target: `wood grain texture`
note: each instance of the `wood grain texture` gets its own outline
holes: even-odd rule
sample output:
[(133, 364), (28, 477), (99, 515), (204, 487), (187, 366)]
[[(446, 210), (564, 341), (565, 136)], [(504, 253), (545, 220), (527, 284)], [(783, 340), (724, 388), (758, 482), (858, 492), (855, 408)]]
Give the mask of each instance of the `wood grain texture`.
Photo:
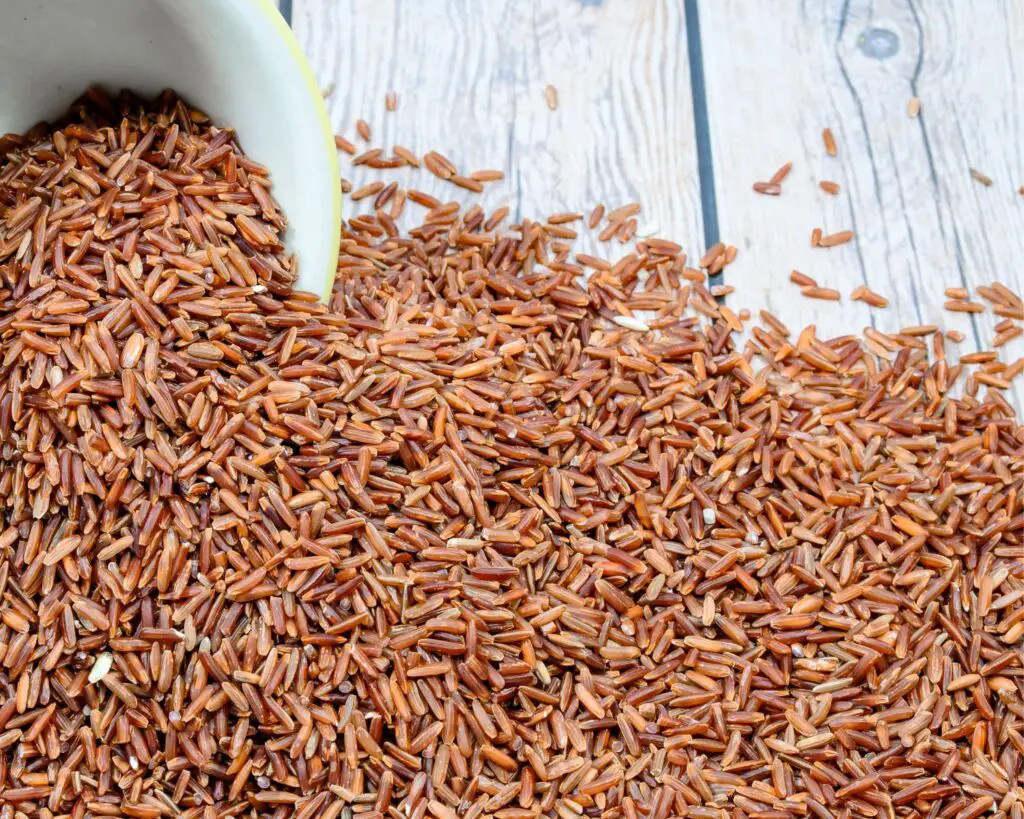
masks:
[[(958, 272), (970, 290), (1000, 280), (1017, 293), (1024, 292), (1024, 201), (1018, 190), (1024, 182), (1024, 85), (1024, 59), (1020, 47), (1024, 23), (1024, 5), (1010, 1), (986, 0), (972, 9), (954, 1), (914, 3), (914, 23), (926, 45), (915, 85), (922, 102), (921, 131), (931, 174)], [(988, 349), (994, 334), (993, 325), (1001, 320), (988, 311), (976, 320), (980, 346)], [(1009, 361), (1024, 354), (1024, 340), (1010, 343), (1002, 355)], [(994, 180), (988, 188), (971, 177), (969, 168), (974, 167)], [(1024, 389), (1017, 387), (1017, 408), (1023, 407)]]
[[(1021, 7), (993, 0), (964, 4), (954, 0), (861, 0), (749, 4), (736, 0), (700, 0), (700, 13), (722, 239), (739, 245), (740, 257), (729, 270), (728, 281), (741, 285), (743, 301), (751, 306), (766, 305), (794, 329), (815, 321), (826, 336), (871, 325), (886, 330), (931, 322), (966, 333), (962, 352), (989, 344), (993, 320), (943, 311), (944, 287), (983, 284), (999, 278), (1020, 292), (1024, 239), (1019, 228), (1022, 203), (1014, 191), (1022, 181), (1020, 112), (1023, 91), (1013, 78), (1022, 71), (1010, 32), (1020, 31)], [(843, 303), (819, 302), (803, 298), (788, 277), (794, 267), (843, 293)], [(750, 187), (790, 159), (795, 164), (779, 198), (759, 196)], [(810, 248), (812, 228), (856, 230), (856, 241), (839, 249)], [(879, 311), (848, 300), (849, 292), (862, 282), (891, 299), (891, 307)], [(820, 134), (830, 126), (838, 143), (838, 157), (826, 156)], [(973, 164), (997, 180), (989, 189), (972, 180), (967, 168)], [(828, 196), (817, 187), (822, 178), (840, 183), (840, 196)], [(908, 117), (907, 102), (916, 94), (922, 101), (920, 117)], [(1011, 346), (1004, 355), (1012, 361), (1019, 353)]]
[[(1021, 153), (1024, 67), (1013, 40), (1024, 24), (1024, 8), (1007, 0), (928, 0), (823, 0), (819, 2), (698, 0), (721, 237), (741, 250), (726, 279), (737, 287), (736, 306), (767, 307), (795, 329), (815, 321), (826, 334), (934, 323), (966, 333), (961, 352), (987, 347), (997, 318), (944, 311), (944, 287), (985, 285), (997, 278), (1022, 291), (1024, 236), (1019, 227), (1024, 198), (1015, 192), (1024, 179)], [(506, 171), (506, 181), (488, 186), (484, 206), (511, 205), (514, 215), (541, 217), (551, 212), (642, 201), (641, 222), (699, 252), (702, 223), (682, 0), (486, 0), (383, 0), (293, 0), (293, 25), (326, 89), (335, 128), (352, 139), (357, 116), (371, 122), (374, 145), (441, 150), (465, 172), (489, 167)], [(399, 181), (450, 201), (477, 199), (422, 171), (397, 172)], [(841, 303), (808, 300), (788, 280), (794, 268), (843, 293)], [(790, 159), (795, 164), (779, 198), (759, 196), (750, 187)], [(829, 250), (809, 246), (813, 228), (857, 231), (854, 243)], [(848, 296), (862, 283), (891, 299), (889, 309), (871, 309)], [(820, 136), (826, 126), (837, 136), (838, 157), (826, 156)], [(381, 175), (342, 164), (355, 186)], [(543, 91), (549, 83), (558, 90), (558, 109), (550, 111)], [(994, 178), (987, 188), (970, 177), (971, 165)], [(822, 179), (840, 183), (838, 197), (819, 190)], [(386, 92), (398, 93), (398, 111), (385, 113)], [(921, 97), (920, 117), (906, 115), (910, 97)], [(1019, 340), (1002, 351), (1008, 361), (1024, 352)]]
[[(588, 0), (490, 0), (481, 3), (470, 0), (294, 0), (293, 25), (323, 86), (332, 88), (328, 101), (336, 131), (355, 139), (354, 120), (363, 116), (373, 128), (372, 144), (388, 148), (397, 142), (421, 153), (434, 148), (449, 157), (463, 173), (486, 168), (504, 170), (506, 181), (488, 186), (486, 206), (509, 204), (514, 214), (538, 219), (556, 211), (588, 211), (600, 201), (612, 207), (631, 201), (643, 202), (642, 220), (699, 252), (702, 227), (682, 2), (667, 0), (595, 3)], [(395, 177), (447, 201), (475, 199), (422, 171), (402, 171)], [(350, 176), (356, 186), (380, 174), (355, 168)], [(544, 91), (549, 84), (558, 90), (558, 109), (550, 110)], [(385, 93), (398, 93), (397, 111), (385, 112)], [(343, 174), (351, 172), (343, 156)]]

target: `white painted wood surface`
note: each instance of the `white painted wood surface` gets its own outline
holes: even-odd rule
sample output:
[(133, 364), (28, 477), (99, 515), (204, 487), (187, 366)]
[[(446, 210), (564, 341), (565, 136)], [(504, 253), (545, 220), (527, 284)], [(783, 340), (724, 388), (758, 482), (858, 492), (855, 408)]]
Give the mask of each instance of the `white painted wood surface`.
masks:
[[(1024, 34), (1024, 5), (1014, 1), (989, 0), (972, 9), (969, 4), (951, 1), (920, 3), (916, 22), (924, 33), (926, 45), (917, 84), (922, 100), (922, 139), (926, 138), (941, 211), (944, 215), (947, 236), (952, 239), (957, 268), (969, 288), (1001, 281), (1018, 293), (1024, 292), (1024, 197), (1018, 192), (1024, 181), (1024, 73), (1021, 45)], [(994, 333), (992, 327), (999, 319), (988, 312), (976, 320), (981, 346), (988, 349)], [(1007, 346), (1004, 356), (1009, 360), (1024, 354), (1024, 341), (1019, 339)], [(983, 187), (968, 174), (971, 166), (991, 177), (993, 187)], [(1024, 386), (1017, 386), (1017, 408), (1024, 406)]]
[[(1024, 10), (1019, 4), (989, 0), (967, 4), (954, 0), (831, 0), (750, 4), (739, 0), (699, 0), (721, 235), (741, 247), (739, 258), (726, 274), (751, 306), (767, 305), (794, 329), (815, 321), (826, 335), (874, 326), (885, 331), (928, 322), (965, 332), (961, 352), (987, 347), (993, 336), (991, 312), (975, 319), (943, 310), (946, 286), (975, 286), (999, 279), (1020, 293), (1024, 258), (1024, 200), (1016, 191), (1023, 181), (1021, 115), (1024, 90), (1014, 79), (1024, 72), (1017, 49)], [(819, 302), (803, 298), (788, 277), (794, 267), (843, 293), (843, 303)], [(787, 159), (795, 163), (778, 199), (753, 194), (750, 183), (767, 177)], [(857, 230), (856, 242), (834, 249), (810, 248), (812, 228)], [(862, 282), (891, 299), (889, 309), (872, 309), (849, 300), (849, 292)], [(832, 128), (838, 143), (838, 157), (826, 156), (820, 132)], [(840, 196), (829, 196), (816, 187), (823, 178), (840, 183)], [(995, 184), (986, 188), (969, 175), (971, 165), (991, 176)], [(911, 119), (906, 108), (912, 95), (921, 98), (920, 116)], [(1003, 352), (1009, 362), (1024, 351), (1018, 341)]]
[[(603, 3), (575, 0), (416, 0), (293, 0), (293, 25), (324, 88), (334, 84), (328, 100), (336, 131), (355, 141), (354, 122), (362, 116), (373, 127), (372, 145), (388, 148), (397, 142), (419, 153), (433, 149), (449, 157), (463, 173), (486, 168), (504, 170), (506, 181), (488, 186), (485, 206), (508, 204), (523, 217), (542, 218), (556, 211), (588, 211), (601, 201), (611, 208), (634, 200), (643, 202), (642, 222), (652, 222), (696, 252), (702, 250), (702, 225), (683, 5), (675, 0), (613, 0)], [(394, 176), (447, 201), (474, 199), (421, 170)], [(350, 177), (356, 186), (381, 174), (356, 168)], [(558, 109), (549, 110), (544, 91), (549, 84), (558, 90)], [(398, 93), (397, 111), (385, 112), (385, 93)], [(349, 174), (350, 163), (343, 157), (343, 174)]]
[[(944, 287), (1002, 282), (1024, 292), (1024, 198), (1015, 191), (1024, 181), (1024, 67), (1017, 47), (1024, 29), (1024, 6), (1011, 0), (761, 0), (696, 0), (699, 11), (720, 237), (741, 251), (724, 278), (738, 290), (729, 300), (734, 307), (769, 308), (795, 330), (814, 322), (825, 335), (933, 323), (966, 333), (960, 352), (988, 347), (997, 318), (945, 312)], [(683, 0), (293, 0), (293, 25), (323, 86), (333, 88), (328, 100), (336, 130), (355, 140), (355, 119), (365, 117), (374, 129), (372, 145), (441, 150), (465, 172), (487, 167), (506, 171), (506, 181), (489, 186), (484, 205), (508, 204), (522, 217), (642, 201), (644, 222), (697, 253), (703, 250), (703, 226)], [(794, 268), (843, 293), (839, 304), (805, 299), (788, 279)], [(445, 199), (474, 200), (423, 171), (401, 171), (395, 178)], [(750, 187), (790, 159), (795, 164), (779, 198), (756, 195)], [(810, 248), (810, 233), (855, 229), (856, 242), (833, 249)], [(891, 299), (889, 309), (871, 309), (848, 296), (861, 283)], [(838, 157), (826, 157), (820, 136), (826, 126), (836, 134)], [(380, 172), (353, 170), (343, 156), (343, 172), (358, 186)], [(549, 111), (543, 91), (549, 83), (558, 89), (559, 109)], [(1020, 339), (1002, 350), (1007, 362), (1024, 353)], [(968, 174), (972, 165), (994, 179), (986, 188)], [(840, 183), (839, 197), (819, 190), (821, 179)], [(386, 92), (398, 93), (398, 111), (385, 113)], [(911, 96), (922, 99), (919, 118), (906, 115)]]

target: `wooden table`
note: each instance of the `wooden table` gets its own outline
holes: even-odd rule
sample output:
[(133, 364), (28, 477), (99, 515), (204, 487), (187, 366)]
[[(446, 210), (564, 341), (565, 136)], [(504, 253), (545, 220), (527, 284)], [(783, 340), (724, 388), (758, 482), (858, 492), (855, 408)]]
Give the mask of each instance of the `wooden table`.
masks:
[[(282, 6), (325, 89), (336, 131), (354, 139), (357, 117), (371, 123), (374, 145), (404, 144), (416, 151), (440, 150), (464, 169), (504, 169), (507, 180), (489, 188), (484, 205), (509, 204), (516, 215), (543, 217), (553, 212), (642, 202), (641, 225), (684, 244), (696, 256), (719, 239), (739, 247), (738, 260), (724, 272), (724, 282), (737, 288), (727, 301), (735, 307), (767, 308), (795, 330), (814, 322), (822, 336), (933, 323), (964, 332), (960, 353), (989, 348), (999, 316), (947, 312), (943, 292), (949, 285), (973, 289), (997, 280), (1024, 293), (1024, 195), (1024, 83), (1024, 57), (1018, 47), (1024, 28), (1024, 4), (1011, 0), (543, 0), (283, 0)], [(841, 302), (807, 300), (788, 279), (794, 268), (843, 293)], [(780, 197), (759, 196), (750, 188), (789, 160), (794, 164)], [(856, 231), (856, 240), (839, 248), (811, 248), (809, 236), (814, 228)], [(404, 180), (447, 199), (462, 198), (425, 172), (408, 172)], [(873, 309), (848, 297), (862, 283), (890, 299), (888, 309)], [(836, 135), (838, 155), (826, 156), (820, 135), (826, 126)], [(357, 185), (375, 177), (343, 161), (343, 173)], [(1024, 355), (1024, 340), (1000, 348), (1007, 362)], [(820, 190), (822, 179), (840, 183), (838, 196)], [(389, 90), (399, 95), (395, 113), (384, 109)], [(546, 86), (557, 88), (558, 108), (549, 109)], [(992, 178), (990, 187), (971, 177), (971, 166)], [(910, 98), (920, 98), (920, 115), (908, 116)], [(1006, 397), (1022, 407), (1019, 386)]]

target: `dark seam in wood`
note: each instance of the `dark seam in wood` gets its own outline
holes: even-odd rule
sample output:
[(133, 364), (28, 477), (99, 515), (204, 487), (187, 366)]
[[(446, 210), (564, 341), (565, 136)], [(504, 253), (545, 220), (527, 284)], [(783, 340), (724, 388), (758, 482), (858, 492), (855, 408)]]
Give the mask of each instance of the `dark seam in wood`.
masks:
[[(402, 54), (399, 45), (401, 41), (401, 26), (404, 18), (402, 8), (402, 0), (395, 0), (394, 7), (394, 21), (391, 50), (391, 56), (388, 67), (389, 79), (389, 90), (397, 93), (396, 82), (396, 78), (399, 62), (402, 58)], [(390, 133), (394, 134), (393, 129)]]
[(839, 21), (839, 25), (834, 47), (834, 51), (840, 73), (852, 97), (865, 140), (865, 147), (868, 155), (873, 181), (876, 199), (881, 210), (883, 203), (880, 183), (869, 131), (861, 99), (845, 67), (840, 48), (849, 10), (849, 0), (845, 0)]
[[(861, 278), (863, 285), (870, 288), (866, 270), (866, 266), (860, 242), (860, 234), (857, 223), (855, 209), (852, 196), (847, 185), (847, 190), (846, 197), (848, 202), (851, 222), (851, 228), (854, 233), (854, 239), (853, 244), (856, 253), (861, 274)], [(873, 329), (877, 329), (875, 316), (873, 310), (869, 310), (869, 319)]]
[[(513, 53), (514, 77), (511, 95), (512, 111), (508, 135), (507, 165), (509, 178), (514, 174), (515, 184), (514, 194), (515, 200), (513, 211), (514, 223), (522, 224), (523, 185), (521, 169), (516, 166), (514, 158), (515, 154), (514, 146), (516, 121), (518, 114), (519, 67)], [(537, 17), (538, 7), (535, 1), (531, 9), (531, 19), (534, 30), (538, 30)], [(533, 43), (536, 55), (536, 64), (541, 65), (541, 58), (539, 37), (534, 37)], [(523, 64), (522, 78), (529, 85), (529, 68)], [(503, 63), (504, 59), (500, 58), (499, 64)], [(535, 216), (540, 217), (540, 213)]]
[(515, 173), (516, 185), (515, 195), (516, 201), (514, 213), (514, 219), (516, 223), (521, 222), (521, 208), (522, 198), (521, 173), (515, 167), (513, 163), (514, 149), (514, 123), (516, 106), (513, 100), (513, 119), (508, 131), (506, 166), (510, 178), (514, 169)]
[[(925, 119), (926, 111), (918, 113), (917, 122), (920, 129), (931, 181), (933, 186), (940, 234), (946, 239), (946, 233), (940, 205), (941, 191)], [(910, 0), (908, 4), (915, 26), (918, 44), (918, 56), (910, 82), (911, 94), (916, 97), (920, 97), (917, 85), (923, 65), (924, 44), (923, 27), (914, 2)], [(969, 289), (963, 258), (962, 247), (954, 220), (952, 227), (954, 236), (955, 258), (961, 285)], [(972, 314), (968, 314), (973, 336), (978, 350), (982, 349), (976, 316)]]
[[(693, 114), (698, 164), (698, 171), (705, 249), (719, 242), (719, 230), (710, 132), (697, 0), (685, 0), (684, 6)], [(717, 283), (725, 279), (720, 272), (711, 278)]]
[[(875, 197), (880, 209), (883, 207), (881, 191), (881, 185), (877, 170), (870, 136), (862, 103), (858, 93), (845, 67), (841, 52), (841, 45), (849, 10), (849, 0), (845, 0), (840, 17), (834, 48), (837, 65), (844, 82), (854, 102), (864, 139), (872, 175)], [(860, 248), (859, 235), (852, 197), (849, 199), (852, 227), (857, 236), (856, 240), (858, 258), (864, 283), (868, 286), (866, 267)], [(915, 295), (915, 308), (919, 311), (916, 304), (916, 292)], [(874, 326), (874, 318), (872, 314), (872, 326)]]
[[(916, 246), (912, 224), (910, 220), (906, 220), (909, 241), (914, 257), (919, 277), (924, 278), (925, 273), (922, 269)], [(925, 320), (922, 315), (920, 302), (914, 276), (909, 276), (909, 282), (914, 302), (918, 324), (924, 324)], [(894, 163), (894, 173), (901, 209), (905, 213), (907, 209), (898, 163)], [(894, 150), (890, 134), (889, 139), (889, 152), (894, 155)]]

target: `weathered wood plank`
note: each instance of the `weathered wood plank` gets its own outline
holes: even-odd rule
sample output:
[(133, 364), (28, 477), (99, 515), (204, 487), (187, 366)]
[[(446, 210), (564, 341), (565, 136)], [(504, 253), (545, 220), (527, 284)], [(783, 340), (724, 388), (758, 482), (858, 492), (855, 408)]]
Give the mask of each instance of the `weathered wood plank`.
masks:
[[(921, 101), (920, 136), (925, 141), (928, 164), (962, 281), (972, 290), (999, 280), (1018, 293), (1024, 293), (1024, 198), (1017, 191), (1024, 182), (1024, 88), (1017, 79), (1024, 76), (1024, 59), (1020, 52), (1021, 34), (1024, 30), (1024, 7), (1019, 3), (990, 0), (974, 5), (947, 0), (913, 4), (914, 23), (927, 45), (914, 84)], [(976, 320), (980, 346), (988, 349), (995, 334), (993, 326), (1002, 319), (988, 311)], [(1008, 362), (1024, 354), (1024, 341), (1016, 340), (1001, 352)], [(973, 166), (993, 180), (992, 187), (985, 187), (969, 174)], [(1023, 406), (1024, 389), (1017, 388), (1018, 407)]]
[[(388, 147), (399, 142), (416, 151), (440, 150), (465, 172), (493, 167), (507, 173), (505, 182), (489, 186), (485, 205), (510, 204), (514, 213), (535, 218), (565, 210), (587, 211), (600, 201), (612, 207), (634, 200), (643, 202), (641, 221), (660, 227), (661, 233), (699, 251), (702, 226), (682, 3), (671, 0), (596, 3), (543, 0), (529, 4), (508, 0), (422, 0), (416, 4), (369, 0), (294, 0), (293, 24), (323, 85), (333, 87), (328, 100), (336, 130), (354, 139), (354, 120), (363, 116), (373, 128), (373, 144)], [(447, 200), (473, 198), (421, 171), (401, 172), (395, 177)], [(550, 110), (544, 91), (549, 84), (558, 90), (558, 109)], [(385, 112), (386, 92), (398, 93), (397, 111)], [(358, 185), (373, 175), (355, 169), (350, 178)]]
[[(811, 4), (775, 3), (754, 7), (729, 0), (701, 4), (711, 126), (722, 236), (741, 247), (732, 277), (756, 288), (764, 303), (793, 325), (810, 317), (827, 324), (866, 325), (872, 320), (867, 307), (849, 302), (851, 288), (863, 282), (892, 299), (890, 311), (876, 311), (876, 321), (889, 327), (926, 320), (935, 307), (921, 291), (929, 274), (915, 251), (914, 226), (929, 233), (915, 244), (927, 247), (941, 232), (927, 174), (900, 175), (919, 142), (918, 127), (904, 112), (917, 55), (907, 45), (884, 62), (866, 57), (857, 42), (866, 22), (839, 0)], [(795, 268), (844, 293), (842, 304), (805, 301), (789, 281), (790, 271)], [(858, 240), (838, 249), (811, 248), (809, 237), (815, 226), (827, 232), (854, 228)], [(786, 160), (795, 164), (779, 198), (752, 193), (752, 182), (765, 180)], [(820, 134), (830, 126), (838, 144), (838, 156), (827, 157)], [(840, 183), (840, 196), (832, 197), (817, 188), (822, 179)], [(908, 201), (919, 204), (914, 214), (905, 213)], [(711, 47), (718, 40), (728, 47)]]
[[(966, 333), (961, 351), (988, 345), (992, 320), (945, 312), (943, 289), (949, 285), (974, 287), (998, 276), (1019, 292), (1024, 241), (1019, 228), (1021, 202), (1013, 191), (1024, 179), (1021, 172), (1019, 112), (1024, 92), (1013, 80), (1017, 59), (1008, 32), (1020, 30), (1021, 9), (995, 0), (965, 5), (946, 0), (919, 5), (908, 0), (749, 4), (734, 0), (702, 0), (700, 4), (721, 237), (740, 246), (740, 256), (729, 272), (730, 282), (742, 282), (742, 298), (752, 306), (766, 305), (795, 329), (816, 321), (824, 333), (843, 332), (871, 324), (886, 331), (929, 322)], [(788, 280), (794, 267), (843, 292), (840, 304), (806, 300)], [(795, 166), (778, 199), (756, 195), (750, 187), (789, 159)], [(856, 230), (856, 242), (826, 251), (809, 247), (812, 228)], [(863, 283), (891, 299), (888, 310), (871, 309), (848, 300), (852, 288)], [(985, 165), (999, 183), (986, 189), (970, 178), (968, 165)], [(831, 127), (838, 143), (838, 157), (827, 157), (820, 138), (823, 127)], [(817, 187), (822, 178), (841, 184), (839, 197), (828, 196)], [(921, 115), (908, 117), (907, 104), (913, 95), (922, 98)]]

